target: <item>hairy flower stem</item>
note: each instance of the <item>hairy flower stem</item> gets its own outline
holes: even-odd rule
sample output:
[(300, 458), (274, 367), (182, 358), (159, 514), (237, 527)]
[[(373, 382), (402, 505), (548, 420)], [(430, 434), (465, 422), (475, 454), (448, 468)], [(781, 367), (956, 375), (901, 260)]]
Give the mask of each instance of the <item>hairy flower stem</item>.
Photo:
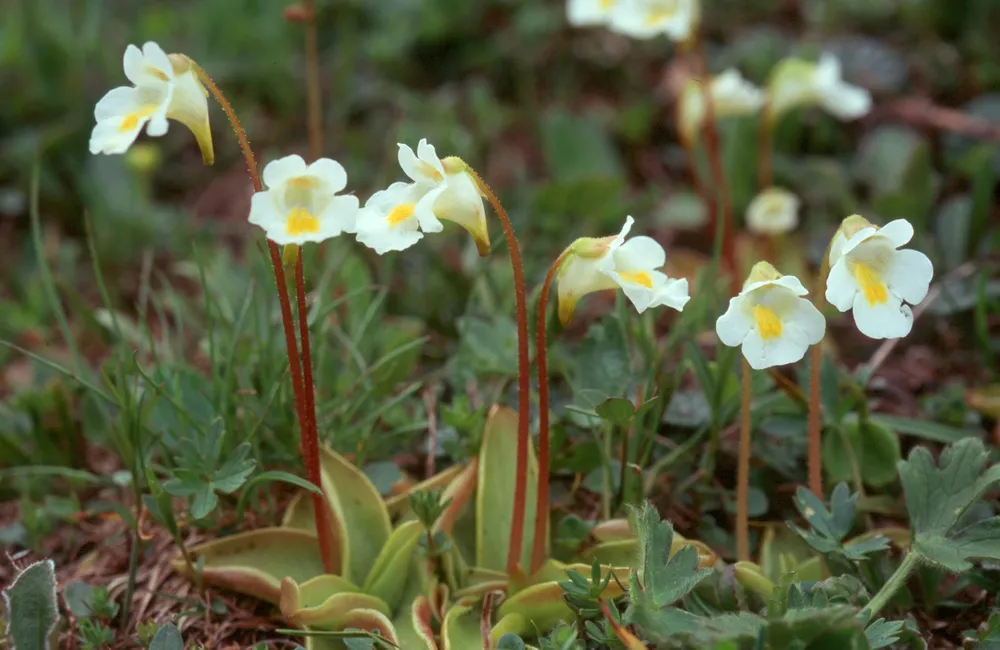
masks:
[[(808, 436), (808, 477), (809, 489), (822, 500), (823, 496), (821, 445), (822, 425), (821, 427), (820, 374), (822, 362), (822, 341), (811, 347), (810, 352), (809, 381)], [(812, 296), (813, 302), (817, 309), (822, 310), (822, 297), (825, 291), (825, 285), (829, 270), (829, 257), (830, 247), (828, 246), (821, 263), (820, 270)]]
[(305, 37), (306, 72), (307, 90), (309, 149), (312, 162), (321, 157), (323, 144), (322, 104), (319, 72), (316, 12), (313, 0), (303, 0), (302, 5), (306, 13)]
[[(307, 418), (303, 376), (300, 366), (290, 299), (283, 266), (281, 251), (275, 242), (268, 240), (268, 246), (278, 294), (293, 389), (295, 407), (300, 429), (301, 447), (308, 480), (322, 491), (322, 485), (315, 425)], [(259, 193), (263, 189), (256, 161), (245, 132), (231, 105), (218, 87), (199, 65), (193, 64), (194, 69), (202, 82), (219, 104), (229, 120), (245, 158), (254, 191)], [(338, 563), (334, 555), (335, 548), (328, 523), (328, 510), (325, 499), (321, 494), (311, 492), (321, 554), (325, 570), (329, 573), (335, 572)], [(304, 345), (308, 347), (308, 336), (304, 336)]]
[(904, 586), (911, 573), (918, 565), (920, 560), (919, 554), (911, 550), (907, 554), (897, 569), (883, 585), (879, 591), (873, 596), (866, 607), (860, 613), (858, 617), (867, 622), (882, 610), (895, 593)]
[(750, 471), (751, 439), (751, 369), (749, 363), (744, 359), (742, 363), (741, 407), (737, 484), (736, 533), (737, 557), (739, 561), (750, 561), (748, 506)]
[(538, 454), (539, 470), (533, 544), (531, 560), (531, 573), (536, 572), (545, 560), (545, 545), (549, 514), (550, 448), (549, 423), (549, 385), (547, 363), (547, 314), (548, 298), (552, 284), (561, 265), (569, 253), (568, 248), (550, 266), (540, 291), (537, 312), (536, 351), (539, 403), (539, 447)]
[(530, 363), (528, 345), (528, 333), (525, 284), (521, 254), (515, 233), (508, 216), (497, 196), (481, 176), (470, 167), (468, 171), (474, 178), (480, 191), (491, 204), (501, 223), (509, 250), (515, 288), (518, 359), (518, 436), (516, 454), (515, 489), (507, 567), (507, 575), (512, 575), (517, 571), (523, 543), (526, 501), (530, 412)]
[[(713, 182), (720, 201), (714, 206), (718, 212), (715, 216), (717, 229), (721, 230), (721, 260), (724, 268), (728, 271), (733, 289), (737, 293), (740, 288), (739, 275), (736, 259), (735, 232), (731, 201), (721, 160), (721, 145), (716, 123), (714, 105), (710, 84), (703, 82), (701, 87), (705, 109), (703, 128), (703, 136)], [(703, 43), (699, 40), (697, 46), (697, 51), (700, 58), (703, 74), (707, 74), (707, 59)]]

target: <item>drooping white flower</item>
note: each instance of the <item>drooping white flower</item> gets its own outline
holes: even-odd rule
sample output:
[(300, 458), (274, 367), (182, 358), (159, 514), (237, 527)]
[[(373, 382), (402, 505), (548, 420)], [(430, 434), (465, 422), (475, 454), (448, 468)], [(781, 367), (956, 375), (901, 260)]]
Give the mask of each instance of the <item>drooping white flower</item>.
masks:
[(567, 19), (571, 25), (579, 27), (609, 24), (612, 12), (618, 0), (567, 0)]
[(916, 250), (900, 248), (909, 242), (914, 232), (910, 223), (904, 219), (897, 219), (880, 228), (855, 215), (846, 219), (834, 239), (830, 254), (830, 270), (826, 287), (826, 299), (842, 312), (853, 309), (854, 319), (860, 331), (867, 336), (878, 339), (903, 337), (911, 331), (913, 318), (911, 309), (906, 303), (916, 305), (926, 297), (933, 274), (933, 265), (926, 255)]
[(683, 42), (690, 40), (694, 33), (700, 20), (700, 11), (699, 0), (617, 0), (614, 5), (610, 22), (610, 29), (635, 38), (647, 39), (662, 35), (666, 35), (674, 41)]
[[(764, 92), (742, 77), (737, 69), (729, 69), (711, 79), (708, 91), (711, 93), (713, 114), (715, 118), (733, 117), (755, 113), (764, 105), (765, 99)], [(702, 83), (698, 80), (693, 78), (686, 81), (680, 95), (678, 103), (678, 128), (684, 141), (691, 145), (697, 140), (707, 111)]]
[(809, 293), (795, 276), (783, 276), (766, 262), (758, 262), (753, 268), (739, 295), (731, 299), (727, 311), (717, 320), (716, 331), (721, 341), (730, 347), (741, 346), (743, 354), (753, 369), (762, 369), (796, 362), (804, 356), (809, 346), (820, 342), (825, 334), (825, 319), (812, 303), (802, 297)]
[(415, 152), (406, 144), (399, 144), (398, 160), (402, 169), (412, 182), (396, 183), (372, 196), (358, 215), (358, 240), (380, 253), (402, 250), (416, 243), (422, 236), (421, 232), (439, 232), (443, 229), (440, 219), (456, 222), (471, 233), (481, 255), (489, 254), (490, 246), (483, 199), (468, 167), (458, 158), (439, 159), (433, 146), (422, 138)]
[(264, 169), (262, 177), (266, 190), (253, 194), (249, 221), (265, 230), (268, 239), (282, 245), (322, 241), (345, 232), (354, 233), (359, 203), (356, 196), (337, 194), (346, 187), (347, 176), (343, 167), (334, 160), (322, 158), (308, 165), (299, 155), (290, 155), (269, 163)]
[(752, 200), (747, 209), (746, 216), (746, 224), (751, 231), (761, 234), (774, 235), (790, 232), (798, 225), (798, 212), (800, 205), (800, 199), (793, 193), (780, 187), (771, 187), (762, 191)]
[(665, 264), (666, 255), (662, 246), (650, 237), (641, 236), (624, 241), (634, 221), (630, 215), (618, 236), (599, 238), (581, 238), (568, 248), (557, 275), (558, 311), (561, 322), (568, 323), (572, 318), (577, 302), (585, 295), (598, 291), (621, 288), (640, 314), (649, 308), (665, 305), (681, 311), (689, 299), (687, 279), (671, 279), (659, 269)]
[(143, 129), (151, 136), (162, 136), (168, 131), (168, 118), (183, 123), (195, 136), (206, 164), (214, 162), (214, 149), (210, 130), (206, 89), (199, 79), (191, 60), (180, 54), (167, 55), (155, 42), (146, 42), (141, 50), (134, 45), (128, 45), (124, 56), (123, 65), (126, 76), (133, 85), (114, 88), (97, 103), (94, 114), (97, 123), (92, 131), (89, 146), (90, 153), (119, 154), (126, 152)]
[(773, 72), (768, 89), (768, 106), (769, 116), (774, 119), (795, 107), (817, 105), (842, 121), (855, 119), (868, 113), (871, 109), (872, 99), (868, 90), (845, 82), (842, 77), (840, 61), (833, 55), (826, 52), (816, 63), (796, 58), (788, 58), (778, 63)]

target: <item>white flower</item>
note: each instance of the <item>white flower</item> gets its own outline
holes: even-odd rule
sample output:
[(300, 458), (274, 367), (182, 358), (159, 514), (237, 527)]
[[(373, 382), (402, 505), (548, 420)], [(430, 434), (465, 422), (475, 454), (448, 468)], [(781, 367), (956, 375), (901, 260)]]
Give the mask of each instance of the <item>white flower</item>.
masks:
[(774, 68), (768, 90), (769, 112), (772, 120), (796, 106), (817, 105), (841, 120), (855, 119), (869, 113), (872, 102), (871, 95), (866, 89), (847, 83), (842, 79), (840, 61), (832, 54), (823, 54), (817, 63), (791, 57), (782, 61)]
[(830, 260), (831, 267), (826, 286), (826, 299), (842, 312), (853, 309), (854, 319), (860, 331), (867, 336), (878, 339), (903, 337), (911, 331), (913, 317), (910, 307), (904, 303), (917, 304), (926, 297), (933, 274), (933, 267), (928, 257), (919, 251), (899, 248), (909, 242), (913, 235), (913, 227), (904, 219), (893, 220), (880, 229), (857, 216), (846, 220), (831, 247)]
[(208, 115), (207, 92), (199, 79), (191, 61), (183, 55), (167, 55), (156, 43), (146, 42), (141, 50), (134, 45), (129, 45), (124, 56), (123, 65), (126, 76), (133, 85), (114, 88), (97, 103), (94, 114), (97, 123), (92, 132), (89, 147), (91, 153), (120, 154), (127, 151), (144, 127), (149, 136), (162, 136), (168, 131), (168, 118), (183, 123), (195, 136), (207, 165), (215, 160)]
[(640, 236), (624, 241), (634, 221), (629, 215), (619, 235), (612, 237), (579, 239), (569, 248), (558, 272), (558, 310), (560, 319), (564, 324), (570, 321), (580, 298), (589, 293), (620, 287), (640, 314), (648, 308), (665, 305), (681, 311), (689, 299), (687, 279), (670, 279), (659, 268), (664, 265), (666, 256), (663, 247), (650, 237)]
[(299, 155), (290, 155), (269, 163), (263, 170), (263, 182), (267, 190), (253, 194), (249, 221), (265, 230), (268, 239), (282, 245), (322, 241), (345, 232), (354, 232), (359, 203), (357, 197), (349, 195), (341, 196), (336, 195), (346, 186), (347, 176), (343, 167), (334, 160), (322, 158), (308, 165)]
[(774, 235), (786, 233), (794, 230), (798, 223), (798, 212), (800, 205), (800, 201), (794, 193), (779, 187), (771, 187), (762, 191), (752, 200), (747, 209), (746, 216), (746, 224), (751, 231), (762, 234)]
[(716, 331), (721, 341), (728, 346), (742, 345), (742, 352), (752, 368), (762, 369), (796, 362), (804, 356), (809, 346), (820, 342), (825, 334), (825, 321), (818, 309), (802, 297), (809, 293), (795, 276), (782, 276), (767, 262), (759, 262), (754, 267), (739, 295), (731, 299), (727, 311), (717, 320)]
[(483, 199), (476, 183), (464, 162), (456, 158), (439, 159), (435, 150), (425, 139), (420, 139), (416, 153), (407, 145), (399, 144), (398, 160), (401, 167), (412, 183), (396, 183), (372, 196), (359, 214), (358, 227), (358, 240), (380, 253), (405, 249), (417, 242), (422, 236), (421, 232), (441, 232), (442, 226), (439, 219), (455, 222), (469, 231), (476, 243), (481, 255), (489, 254), (490, 246)]
[(617, 0), (567, 0), (567, 19), (571, 25), (580, 27), (606, 24), (610, 21), (612, 12)]
[[(736, 69), (728, 69), (711, 80), (709, 90), (711, 94), (713, 114), (715, 118), (733, 117), (755, 113), (764, 105), (765, 97), (762, 91), (744, 78)], [(678, 128), (685, 141), (690, 145), (696, 141), (705, 117), (706, 109), (702, 84), (696, 79), (690, 79), (685, 82), (678, 101)]]
[(673, 40), (680, 42), (688, 41), (694, 33), (700, 18), (699, 0), (617, 0), (614, 5), (610, 22), (611, 29), (632, 37), (645, 39), (665, 34)]
[(387, 188), (372, 195), (358, 214), (357, 240), (381, 254), (391, 251), (399, 251), (410, 247), (423, 237), (423, 232), (441, 232), (444, 228), (430, 207), (443, 190), (436, 188), (427, 188), (418, 183), (396, 182)]

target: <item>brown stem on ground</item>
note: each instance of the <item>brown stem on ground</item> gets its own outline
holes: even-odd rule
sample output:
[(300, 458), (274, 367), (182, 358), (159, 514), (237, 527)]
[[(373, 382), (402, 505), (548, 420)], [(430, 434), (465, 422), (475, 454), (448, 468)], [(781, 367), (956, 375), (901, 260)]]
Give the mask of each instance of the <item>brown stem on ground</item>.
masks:
[(516, 236), (508, 216), (497, 196), (485, 181), (471, 168), (467, 168), (482, 193), (491, 204), (501, 223), (509, 250), (515, 288), (518, 358), (518, 437), (516, 455), (515, 493), (507, 567), (507, 573), (512, 576), (518, 567), (523, 542), (527, 478), (530, 411), (530, 390), (528, 336), (525, 282), (521, 255)]
[(548, 521), (550, 469), (549, 404), (549, 389), (547, 363), (547, 313), (548, 297), (551, 287), (559, 268), (568, 254), (568, 250), (562, 253), (551, 265), (544, 280), (539, 297), (536, 336), (536, 354), (539, 401), (539, 450), (538, 454), (539, 468), (534, 534), (531, 565), (531, 573), (536, 572), (545, 560), (545, 544)]
[[(292, 382), (295, 406), (300, 429), (302, 453), (307, 470), (307, 478), (322, 491), (319, 468), (318, 445), (315, 436), (315, 431), (310, 425), (305, 412), (304, 383), (300, 366), (290, 299), (279, 247), (275, 242), (268, 240), (268, 247), (277, 289)], [(245, 158), (254, 191), (259, 193), (263, 188), (255, 158), (244, 130), (231, 105), (218, 87), (199, 65), (193, 64), (195, 70), (202, 82), (219, 104), (230, 122)], [(335, 571), (337, 562), (333, 555), (334, 544), (330, 536), (330, 527), (322, 524), (328, 520), (328, 512), (324, 496), (312, 492), (314, 511), (320, 548), (325, 569), (329, 574)], [(304, 337), (305, 344), (308, 345), (308, 337)]]
[(737, 560), (742, 561), (750, 561), (748, 510), (748, 503), (750, 472), (751, 434), (751, 417), (750, 408), (751, 386), (751, 369), (748, 362), (744, 359), (742, 363), (741, 405), (737, 485), (737, 519), (736, 526)]

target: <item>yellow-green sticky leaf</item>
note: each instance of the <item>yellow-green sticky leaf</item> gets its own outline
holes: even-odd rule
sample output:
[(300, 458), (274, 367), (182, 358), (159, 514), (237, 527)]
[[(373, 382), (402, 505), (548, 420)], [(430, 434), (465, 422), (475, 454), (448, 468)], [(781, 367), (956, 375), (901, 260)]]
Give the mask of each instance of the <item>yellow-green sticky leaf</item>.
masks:
[(429, 600), (424, 596), (419, 596), (410, 606), (404, 607), (400, 614), (393, 622), (401, 648), (416, 650), (439, 650), (435, 638), (432, 623), (432, 612)]
[(363, 583), (391, 533), (390, 518), (380, 494), (367, 476), (344, 457), (326, 448), (320, 448), (320, 455), (323, 487), (336, 521), (342, 523), (344, 533), (341, 551), (341, 563), (343, 575), (356, 583)]
[[(638, 558), (639, 548), (638, 540), (634, 538), (603, 542), (583, 551), (580, 555), (580, 560), (587, 565), (596, 559), (600, 564), (621, 567), (635, 566)], [(714, 565), (718, 558), (717, 554), (708, 546), (699, 540), (689, 540), (675, 533), (672, 539), (670, 555), (676, 554), (682, 548), (690, 546), (696, 550), (698, 557), (698, 566), (702, 568)]]
[(435, 523), (433, 528), (434, 532), (442, 532), (452, 535), (455, 522), (475, 492), (477, 486), (478, 470), (478, 458), (473, 458), (469, 464), (447, 485), (442, 494), (442, 502), (450, 501)]
[(475, 650), (484, 647), (480, 629), (480, 614), (472, 599), (462, 599), (449, 609), (442, 623), (441, 635), (443, 650)]
[[(304, 531), (282, 528), (266, 528), (235, 535), (206, 543), (190, 549), (192, 559), (204, 558), (202, 581), (206, 584), (224, 588), (256, 597), (274, 604), (279, 602), (281, 581), (288, 576), (299, 583), (324, 573), (318, 542), (315, 535)], [(185, 562), (176, 558), (172, 563), (174, 569), (189, 578), (193, 578)]]
[[(283, 617), (293, 625), (320, 630), (338, 631), (348, 627), (347, 622), (350, 612), (358, 609), (373, 610), (388, 614), (390, 610), (384, 601), (372, 595), (355, 591), (335, 591), (345, 586), (341, 583), (330, 582), (327, 578), (339, 578), (335, 576), (321, 576), (300, 586), (290, 579), (285, 579), (281, 585), (281, 600), (280, 605)], [(322, 589), (329, 585), (331, 591), (324, 599)], [(303, 597), (304, 593), (308, 595), (312, 605), (307, 605)]]
[(330, 574), (324, 574), (308, 580), (300, 584), (291, 578), (285, 578), (280, 584), (281, 596), (278, 607), (283, 611), (295, 611), (306, 608), (317, 607), (327, 600), (330, 596), (341, 593), (362, 593), (361, 589), (343, 577)]
[(471, 567), (465, 576), (462, 588), (454, 592), (455, 599), (472, 599), (481, 598), (485, 593), (493, 591), (505, 591), (508, 586), (508, 578), (505, 572), (477, 567)]
[(408, 521), (397, 527), (382, 548), (364, 584), (364, 591), (380, 598), (388, 604), (391, 611), (395, 611), (406, 588), (410, 569), (411, 560), (423, 529), (419, 521)]
[[(502, 571), (506, 570), (510, 539), (516, 482), (516, 456), (518, 440), (517, 412), (507, 407), (495, 405), (487, 418), (479, 456), (479, 466), (476, 502), (476, 564), (483, 568)], [(520, 567), (530, 566), (534, 525), (537, 488), (538, 467), (533, 448), (529, 440), (528, 453), (527, 482), (525, 496), (524, 523)]]
[(601, 542), (613, 541), (631, 539), (635, 539), (635, 535), (632, 531), (628, 520), (623, 518), (612, 519), (598, 523), (592, 528), (590, 534), (596, 539)]
[[(317, 529), (312, 494), (304, 492), (300, 492), (293, 497), (286, 508), (282, 521), (282, 527), (315, 533)], [(330, 527), (330, 536), (333, 543), (332, 554), (335, 564), (332, 570), (339, 575), (345, 572), (346, 537), (347, 533), (343, 521), (330, 509), (329, 523)]]
[[(392, 642), (393, 646), (406, 650), (406, 646), (400, 646), (396, 632), (392, 624), (386, 616), (377, 610), (357, 609), (349, 612), (345, 615), (344, 623), (342, 629), (352, 628), (372, 632), (377, 630), (382, 637)], [(308, 636), (306, 640), (306, 650), (344, 650), (347, 646), (340, 638), (327, 636)]]

